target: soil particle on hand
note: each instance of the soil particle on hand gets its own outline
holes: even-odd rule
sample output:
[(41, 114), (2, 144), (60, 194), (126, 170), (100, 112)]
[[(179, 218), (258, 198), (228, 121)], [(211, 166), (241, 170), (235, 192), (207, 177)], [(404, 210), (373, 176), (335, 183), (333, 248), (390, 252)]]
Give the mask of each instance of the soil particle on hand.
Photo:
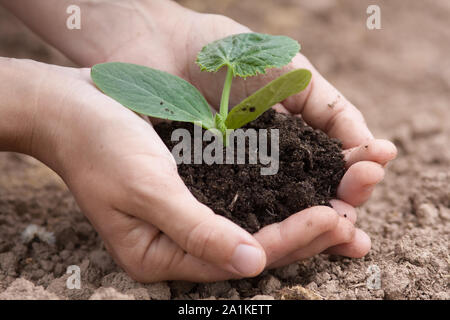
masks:
[(328, 107), (332, 109), (334, 109), (337, 104), (339, 101), (341, 97), (340, 96), (339, 94), (336, 99), (333, 102), (329, 103), (328, 102)]
[[(279, 142), (279, 171), (274, 175), (260, 175), (261, 164), (183, 164), (178, 165), (178, 171), (187, 186), (197, 199), (213, 209), (218, 214), (225, 216), (252, 233), (269, 224), (282, 221), (290, 215), (312, 206), (321, 205), (330, 206), (329, 200), (336, 196), (337, 187), (345, 171), (341, 145), (337, 140), (328, 138), (325, 133), (311, 128), (300, 118), (283, 114), (270, 110), (244, 128), (263, 129), (278, 128), (280, 133)], [(170, 140), (172, 131), (178, 128), (185, 128), (193, 133), (193, 125), (188, 123), (161, 123), (154, 126), (156, 130), (171, 151), (175, 144)], [(246, 159), (248, 159), (249, 150), (247, 145), (246, 152)]]

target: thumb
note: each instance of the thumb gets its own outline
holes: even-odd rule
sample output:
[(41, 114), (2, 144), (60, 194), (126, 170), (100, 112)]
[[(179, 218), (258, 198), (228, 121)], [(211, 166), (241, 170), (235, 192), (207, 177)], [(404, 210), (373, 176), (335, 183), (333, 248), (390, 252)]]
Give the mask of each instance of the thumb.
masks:
[(215, 213), (206, 206), (200, 203), (189, 191), (175, 170), (157, 170), (158, 178), (153, 175), (152, 180), (158, 182), (158, 187), (154, 188), (154, 182), (141, 187), (135, 193), (138, 205), (133, 213), (138, 217), (154, 225), (167, 235), (183, 249), (191, 255), (214, 264), (225, 270), (243, 277), (249, 277), (256, 276), (265, 268), (266, 260), (265, 252), (257, 240), (250, 234), (229, 220)]

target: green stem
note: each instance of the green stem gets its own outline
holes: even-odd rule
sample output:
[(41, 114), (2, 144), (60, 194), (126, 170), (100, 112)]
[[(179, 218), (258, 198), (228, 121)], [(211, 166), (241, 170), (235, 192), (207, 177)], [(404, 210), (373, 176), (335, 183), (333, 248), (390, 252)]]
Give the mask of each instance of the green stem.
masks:
[(233, 73), (232, 68), (228, 67), (227, 68), (227, 73), (223, 88), (220, 106), (220, 114), (222, 117), (224, 122), (226, 119), (228, 114), (229, 100), (230, 93), (232, 80), (233, 78)]

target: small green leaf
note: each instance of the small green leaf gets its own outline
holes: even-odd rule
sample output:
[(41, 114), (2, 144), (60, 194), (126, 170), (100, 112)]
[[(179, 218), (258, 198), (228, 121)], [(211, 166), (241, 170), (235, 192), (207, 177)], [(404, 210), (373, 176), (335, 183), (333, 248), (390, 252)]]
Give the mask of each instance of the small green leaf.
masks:
[(225, 122), (228, 129), (237, 129), (254, 120), (274, 105), (284, 100), (290, 96), (304, 90), (308, 85), (311, 79), (311, 71), (304, 69), (298, 69), (285, 74), (271, 82), (242, 101), (231, 110)]
[(177, 121), (192, 122), (200, 121), (203, 127), (208, 129), (214, 126), (214, 120), (209, 106), (205, 99), (197, 89), (186, 81), (178, 77), (162, 71), (138, 65), (125, 63), (114, 62), (112, 63), (106, 63), (93, 66), (91, 72), (91, 78), (100, 90), (126, 107), (136, 112), (149, 116)]
[(298, 42), (286, 36), (278, 36), (256, 33), (244, 33), (234, 35), (218, 40), (207, 45), (200, 51), (197, 57), (197, 64), (204, 70), (211, 72), (215, 72), (225, 65), (232, 69), (234, 76), (244, 77), (257, 75), (259, 73), (264, 74), (267, 68), (281, 67), (289, 63), (292, 59), (300, 50), (300, 46)]

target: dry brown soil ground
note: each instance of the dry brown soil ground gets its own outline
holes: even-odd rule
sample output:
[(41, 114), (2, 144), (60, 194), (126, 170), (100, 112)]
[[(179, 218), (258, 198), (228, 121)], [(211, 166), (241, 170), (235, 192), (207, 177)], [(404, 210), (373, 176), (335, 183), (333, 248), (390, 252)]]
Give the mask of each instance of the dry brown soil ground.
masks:
[[(303, 47), (303, 52), (334, 85), (363, 112), (370, 127), (377, 137), (391, 139), (399, 148), (399, 158), (390, 166), (384, 182), (377, 188), (371, 200), (359, 210), (358, 226), (369, 232), (373, 242), (372, 251), (362, 259), (350, 259), (321, 255), (263, 275), (255, 279), (209, 284), (194, 284), (179, 282), (142, 285), (134, 282), (116, 266), (104, 249), (101, 240), (80, 211), (63, 183), (54, 173), (38, 162), (28, 157), (7, 153), (0, 153), (0, 299), (21, 298), (83, 299), (94, 298), (176, 299), (181, 298), (248, 298), (260, 295), (289, 299), (449, 299), (450, 163), (450, 5), (449, 0), (369, 1), (378, 3), (382, 10), (382, 30), (369, 31), (365, 26), (368, 1), (344, 0), (275, 1), (257, 0), (238, 1), (230, 0), (215, 1), (183, 0), (183, 4), (200, 11), (226, 14), (257, 31), (288, 35), (299, 40)], [(46, 45), (6, 12), (0, 10), (0, 56), (28, 58), (64, 65), (73, 65), (60, 54)], [(31, 224), (42, 226), (54, 234), (55, 245), (49, 245), (42, 241), (22, 242), (21, 233)], [(82, 290), (70, 290), (65, 287), (67, 265), (80, 265), (82, 273)], [(381, 289), (369, 289), (365, 283), (376, 269), (380, 271)]]

